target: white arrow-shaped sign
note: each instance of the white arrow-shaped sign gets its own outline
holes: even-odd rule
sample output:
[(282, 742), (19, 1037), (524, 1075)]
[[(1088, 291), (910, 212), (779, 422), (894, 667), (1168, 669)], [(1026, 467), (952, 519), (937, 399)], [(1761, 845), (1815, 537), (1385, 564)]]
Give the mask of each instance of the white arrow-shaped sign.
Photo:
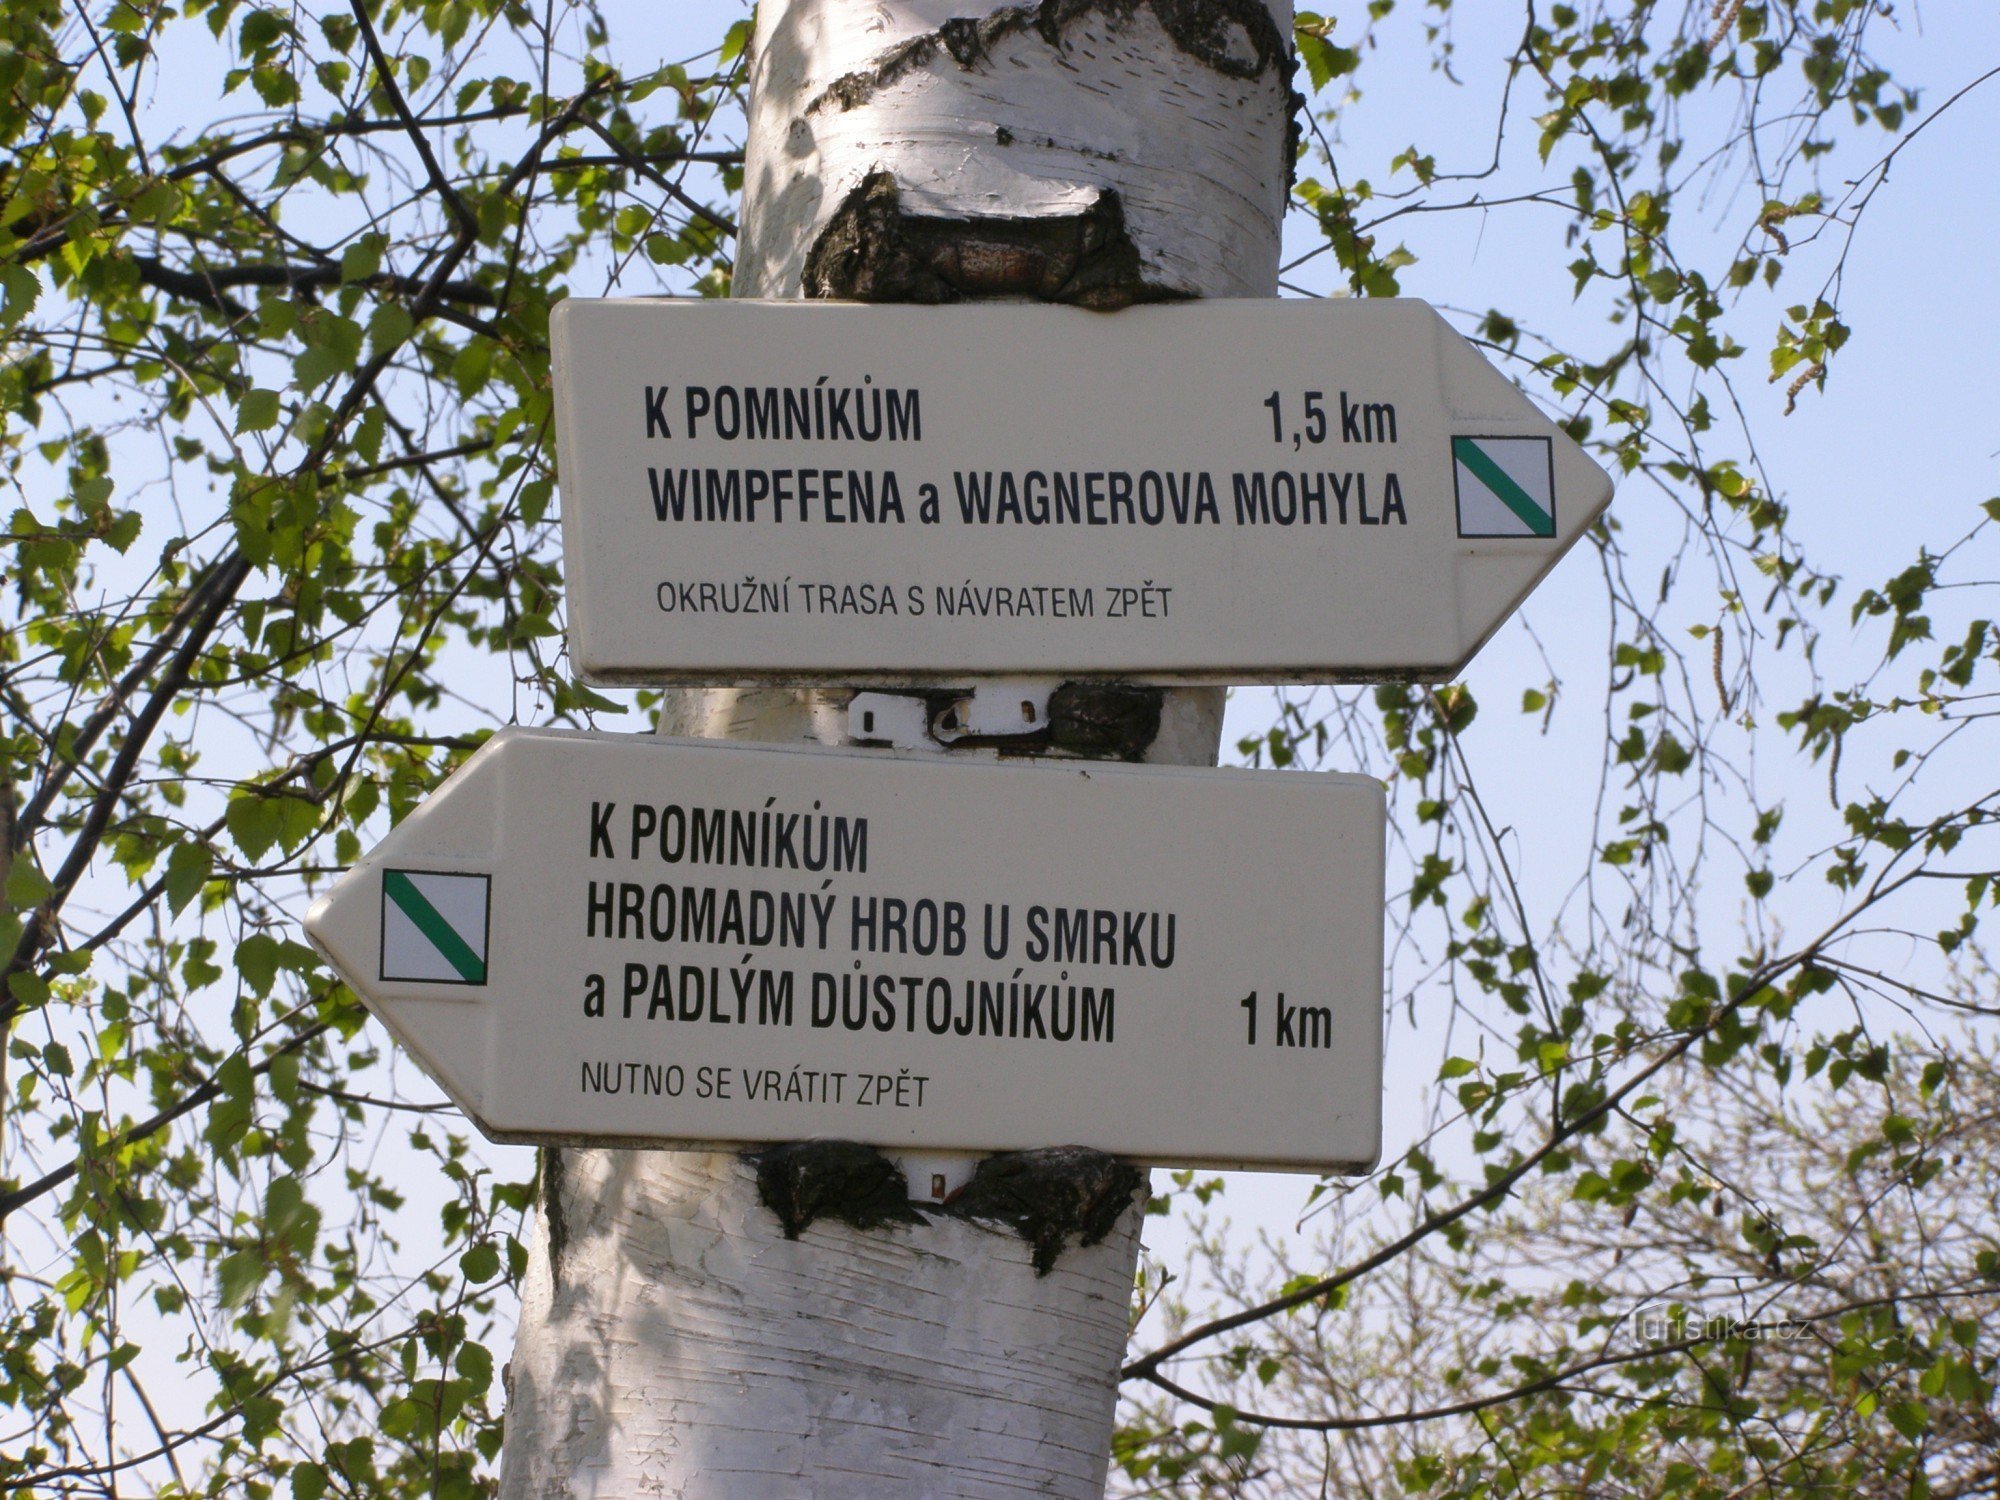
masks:
[(1337, 1170), (1367, 1166), (1379, 1152), (1384, 799), (1380, 783), (1359, 776), (1142, 767), (1072, 762), (1002, 763), (535, 730), (503, 730), (311, 909), (306, 930), (368, 1006), (485, 1133), (499, 1140), (700, 1145), (833, 1136), (901, 1148), (996, 1150), (1079, 1143), (1147, 1162)]
[(1442, 678), (1457, 672), (1609, 502), (1610, 478), (1488, 361), (1421, 301), (1219, 301), (1135, 308), (1112, 315), (1048, 306), (867, 306), (802, 302), (566, 301), (554, 314), (555, 385), (571, 639), (578, 670), (600, 681), (958, 681), (988, 673), (1112, 676), (1167, 682)]

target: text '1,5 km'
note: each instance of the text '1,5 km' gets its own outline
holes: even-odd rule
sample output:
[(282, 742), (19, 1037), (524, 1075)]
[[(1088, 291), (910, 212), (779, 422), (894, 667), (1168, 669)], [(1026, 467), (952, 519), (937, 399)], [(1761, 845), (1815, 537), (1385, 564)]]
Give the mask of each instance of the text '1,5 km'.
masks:
[(694, 1146), (831, 1136), (899, 1148), (1002, 1151), (1069, 1142), (1152, 1163), (1364, 1171), (1379, 1151), (1384, 789), (1370, 777), (1054, 761), (1012, 763), (511, 728), (496, 735), (313, 907), (306, 929), (348, 983), (471, 1118), (498, 1140)]
[(1219, 301), (1132, 308), (1110, 317), (1072, 308), (572, 299), (557, 307), (552, 338), (572, 651), (581, 674), (598, 682), (907, 681), (1019, 672), (1193, 683), (1445, 678), (1456, 672), (1606, 506), (1610, 478), (1427, 304), (1402, 300)]

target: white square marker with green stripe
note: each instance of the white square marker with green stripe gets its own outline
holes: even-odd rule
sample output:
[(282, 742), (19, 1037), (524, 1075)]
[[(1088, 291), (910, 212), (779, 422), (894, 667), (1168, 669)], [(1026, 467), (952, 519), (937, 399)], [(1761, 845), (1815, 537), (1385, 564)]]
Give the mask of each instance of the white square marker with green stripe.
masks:
[(1527, 537), (1550, 538), (1556, 536), (1552, 442), (1545, 437), (1453, 436), (1452, 443), (1459, 537)]
[(382, 873), (380, 979), (483, 986), (486, 982), (491, 878), (484, 874), (456, 874), (385, 868)]

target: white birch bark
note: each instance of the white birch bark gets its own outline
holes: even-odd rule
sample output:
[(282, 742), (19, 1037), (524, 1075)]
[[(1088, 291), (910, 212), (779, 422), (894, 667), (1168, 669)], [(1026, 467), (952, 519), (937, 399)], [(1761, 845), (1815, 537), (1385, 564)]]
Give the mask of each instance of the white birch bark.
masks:
[[(534, 1233), (509, 1388), (503, 1497), (762, 1497), (1098, 1496), (1104, 1488), (1144, 1193), (1100, 1244), (1067, 1249), (1045, 1278), (1012, 1230), (950, 1218), (863, 1232), (823, 1218), (792, 1242), (760, 1201), (753, 1167), (737, 1156), (564, 1150)], [(1289, 5), (1258, 0), (1051, 0), (964, 17), (968, 0), (762, 0), (755, 45), (738, 295), (800, 296), (810, 251), (848, 196), (874, 173), (892, 175), (902, 211), (932, 219), (1055, 219), (1080, 213), (1114, 191), (1149, 295), (1274, 295), (1293, 106), (1289, 86)], [(670, 693), (661, 732), (768, 741), (846, 743), (846, 690), (713, 690)], [(1219, 690), (1170, 691), (1147, 760), (1212, 765), (1222, 724)], [(964, 254), (975, 283), (993, 269), (976, 232)]]
[[(1287, 66), (1265, 66), (1249, 78), (1231, 76), (1185, 49), (1163, 19), (1241, 72), (1257, 70), (1259, 45), (1275, 36), (1289, 58), (1291, 5), (1257, 0), (1058, 0), (994, 7), (988, 14), (990, 42), (965, 29), (982, 8), (965, 0), (794, 0), (760, 7), (736, 290), (740, 296), (797, 296), (808, 247), (845, 196), (878, 167), (893, 171), (909, 208), (935, 217), (1050, 216), (1078, 213), (1107, 188), (1117, 191), (1150, 281), (1185, 296), (1274, 296), (1293, 116)], [(1036, 24), (1045, 18), (1059, 21), (1056, 46)], [(1268, 15), (1267, 36), (1239, 17)], [(952, 43), (978, 59), (967, 68), (952, 56)]]

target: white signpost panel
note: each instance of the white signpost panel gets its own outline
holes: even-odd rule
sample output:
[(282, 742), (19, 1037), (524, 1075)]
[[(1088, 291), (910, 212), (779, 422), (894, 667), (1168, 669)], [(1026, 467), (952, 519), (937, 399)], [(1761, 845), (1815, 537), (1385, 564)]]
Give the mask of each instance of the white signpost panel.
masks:
[(1192, 683), (1447, 677), (1457, 672), (1609, 502), (1610, 478), (1430, 307), (1414, 300), (1214, 301), (1133, 308), (1111, 316), (1052, 306), (866, 306), (832, 303), (570, 299), (554, 312), (555, 385), (571, 642), (578, 671), (600, 682), (832, 680), (866, 684), (1032, 672)]
[(1384, 792), (1365, 777), (1054, 762), (1007, 763), (516, 729), (501, 732), (313, 907), (305, 926), (345, 980), (475, 1122), (495, 1140), (689, 1146), (838, 1136), (892, 1148), (999, 1151), (1073, 1142), (1145, 1162), (1321, 1170), (1366, 1168), (1379, 1152)]

